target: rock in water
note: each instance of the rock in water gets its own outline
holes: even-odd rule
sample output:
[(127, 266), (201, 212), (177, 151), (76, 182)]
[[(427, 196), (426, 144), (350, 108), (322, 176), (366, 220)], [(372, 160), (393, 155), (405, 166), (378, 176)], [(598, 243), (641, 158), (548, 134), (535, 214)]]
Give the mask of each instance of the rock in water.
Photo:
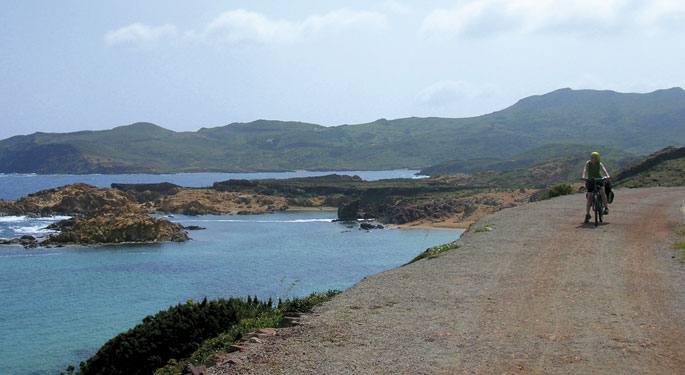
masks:
[(366, 222), (362, 222), (360, 225), (360, 229), (365, 230), (379, 229), (383, 229), (385, 227), (382, 225), (375, 225), (372, 223)]
[(79, 218), (64, 220), (53, 225), (52, 228), (62, 231), (49, 237), (43, 244), (81, 244), (85, 245), (100, 244), (135, 243), (163, 242), (168, 241), (180, 242), (188, 240), (188, 236), (181, 225), (170, 222), (164, 219), (158, 219), (139, 213), (129, 213), (118, 215), (105, 215), (89, 218)]
[(207, 228), (199, 226), (195, 225), (190, 225), (189, 226), (185, 226), (182, 228), (189, 231), (204, 230)]

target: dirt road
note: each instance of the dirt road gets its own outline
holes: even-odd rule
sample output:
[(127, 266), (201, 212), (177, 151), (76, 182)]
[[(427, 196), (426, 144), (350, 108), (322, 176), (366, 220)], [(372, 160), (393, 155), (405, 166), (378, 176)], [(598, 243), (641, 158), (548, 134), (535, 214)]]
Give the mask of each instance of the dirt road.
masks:
[(567, 374), (685, 374), (685, 265), (675, 258), (671, 247), (677, 226), (682, 226), (685, 189), (655, 189), (619, 190), (606, 224), (597, 228), (581, 225), (583, 196), (574, 195), (505, 210), (481, 220), (474, 228), (489, 224), (494, 230), (487, 232), (472, 231), (464, 235), (462, 247), (438, 258), (422, 261), (367, 278), (305, 318), (302, 326), (281, 330), (280, 335), (252, 346), (242, 354), (243, 363), (212, 368), (213, 373), (298, 374), (384, 374), (461, 374), (544, 373)]

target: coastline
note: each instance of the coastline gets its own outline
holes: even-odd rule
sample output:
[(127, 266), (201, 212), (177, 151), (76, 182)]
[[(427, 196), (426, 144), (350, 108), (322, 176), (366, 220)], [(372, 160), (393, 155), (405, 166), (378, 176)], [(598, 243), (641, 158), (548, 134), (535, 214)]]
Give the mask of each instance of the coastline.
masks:
[(453, 221), (450, 219), (443, 221), (438, 221), (420, 220), (403, 224), (388, 225), (385, 227), (392, 229), (394, 228), (399, 229), (422, 229), (445, 230), (461, 230), (466, 231), (470, 228), (473, 223), (472, 221), (460, 222), (462, 221)]

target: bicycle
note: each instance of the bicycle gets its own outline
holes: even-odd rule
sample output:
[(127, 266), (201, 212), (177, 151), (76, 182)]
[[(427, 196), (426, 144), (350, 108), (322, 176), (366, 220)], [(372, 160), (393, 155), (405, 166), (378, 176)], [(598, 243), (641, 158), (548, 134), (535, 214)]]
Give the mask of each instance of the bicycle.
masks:
[(592, 193), (591, 203), (594, 214), (594, 226), (596, 227), (603, 222), (604, 206), (601, 194), (599, 190), (603, 188), (607, 177), (601, 177), (603, 178), (583, 179), (583, 180), (588, 182), (592, 182), (593, 188), (592, 192), (588, 191), (587, 194)]

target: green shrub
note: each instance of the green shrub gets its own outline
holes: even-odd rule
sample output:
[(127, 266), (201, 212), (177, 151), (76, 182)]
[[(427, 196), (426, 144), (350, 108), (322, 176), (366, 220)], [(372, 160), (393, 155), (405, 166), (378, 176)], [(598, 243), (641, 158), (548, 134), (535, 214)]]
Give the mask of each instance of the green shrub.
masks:
[(564, 195), (568, 195), (573, 193), (573, 189), (570, 185), (566, 184), (559, 184), (554, 186), (553, 186), (549, 189), (549, 193), (548, 194), (549, 198), (552, 198)]
[(409, 262), (406, 265), (413, 263), (422, 259), (429, 259), (434, 258), (445, 252), (450, 250), (459, 248), (460, 246), (457, 241), (456, 241), (445, 244), (436, 246), (429, 248)]
[(681, 261), (685, 261), (685, 242), (678, 242), (673, 245), (674, 248), (679, 251), (680, 259)]
[(180, 374), (189, 362), (196, 365), (209, 363), (214, 354), (229, 351), (229, 346), (241, 339), (244, 334), (262, 328), (279, 326), (285, 315), (296, 312), (309, 312), (314, 306), (329, 300), (341, 291), (332, 291), (316, 293), (306, 297), (280, 301), (275, 308), (270, 298), (266, 303), (250, 297), (245, 300), (233, 298), (210, 301), (204, 300), (199, 303), (189, 301), (145, 318), (142, 323), (110, 340), (92, 357), (81, 365), (80, 374), (142, 374), (171, 375)]
[(248, 301), (233, 298), (228, 300), (222, 299), (211, 301), (204, 300), (199, 303), (191, 301), (175, 306), (144, 319), (142, 323), (110, 340), (92, 357), (81, 365), (81, 374), (150, 374), (167, 363), (171, 359), (188, 357), (206, 340), (226, 331), (244, 319), (254, 318), (272, 310), (269, 304), (250, 299)]
[(333, 298), (337, 294), (342, 293), (338, 290), (331, 290), (321, 293), (315, 293), (308, 296), (307, 297), (291, 299), (281, 302), (279, 302), (278, 309), (282, 314), (295, 313), (302, 313), (309, 312), (314, 307)]
[(476, 233), (480, 233), (489, 232), (493, 230), (493, 229), (492, 225), (488, 224), (487, 224), (483, 226), (475, 229), (474, 232)]

